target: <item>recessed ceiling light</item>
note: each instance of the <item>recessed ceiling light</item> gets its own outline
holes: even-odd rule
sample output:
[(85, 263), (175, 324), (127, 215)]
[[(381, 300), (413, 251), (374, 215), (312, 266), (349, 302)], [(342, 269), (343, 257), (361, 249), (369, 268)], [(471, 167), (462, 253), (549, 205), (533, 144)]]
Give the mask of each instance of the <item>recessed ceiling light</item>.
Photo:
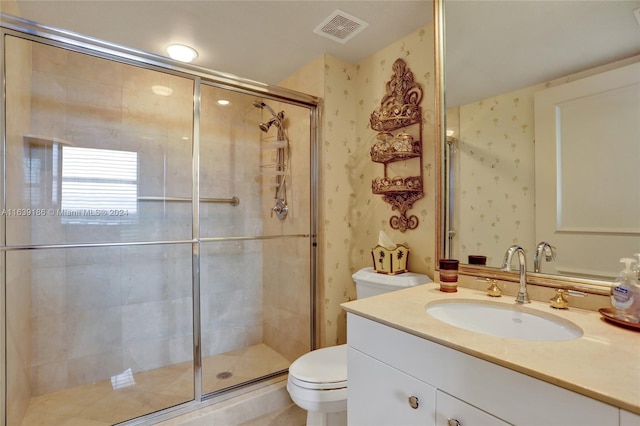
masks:
[(219, 99), (217, 102), (218, 104), (222, 106), (226, 106), (230, 104), (230, 101), (225, 99)]
[(188, 63), (194, 60), (198, 55), (197, 51), (189, 46), (178, 44), (174, 44), (167, 46), (166, 50), (170, 58), (183, 62), (187, 62)]

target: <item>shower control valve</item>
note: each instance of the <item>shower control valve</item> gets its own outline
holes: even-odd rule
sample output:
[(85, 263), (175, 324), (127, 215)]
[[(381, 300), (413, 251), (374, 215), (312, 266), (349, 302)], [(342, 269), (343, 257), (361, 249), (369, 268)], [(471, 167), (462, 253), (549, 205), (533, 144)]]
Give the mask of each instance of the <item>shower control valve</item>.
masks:
[(275, 206), (271, 208), (272, 214), (275, 213), (278, 218), (278, 219), (283, 220), (285, 219), (288, 213), (288, 205), (287, 205), (285, 200), (281, 199), (278, 199)]

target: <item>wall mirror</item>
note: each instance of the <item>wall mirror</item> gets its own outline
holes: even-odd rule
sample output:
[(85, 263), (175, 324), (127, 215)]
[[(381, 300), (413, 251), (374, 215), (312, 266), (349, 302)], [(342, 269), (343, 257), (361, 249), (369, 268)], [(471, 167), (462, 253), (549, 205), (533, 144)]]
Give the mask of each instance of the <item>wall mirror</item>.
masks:
[[(487, 256), (486, 266), (467, 265), (460, 268), (476, 275), (499, 276), (504, 253), (511, 244), (521, 245), (527, 252), (528, 269), (534, 282), (561, 285), (567, 283), (605, 285), (622, 267), (617, 260), (640, 252), (640, 129), (636, 121), (640, 113), (640, 10), (640, 1), (469, 1), (444, 1), (444, 101), (446, 109), (446, 135), (442, 131), (443, 177), (440, 257), (456, 258), (466, 264), (470, 254)], [(579, 124), (573, 131), (565, 124), (561, 131), (554, 115), (566, 117), (583, 110), (590, 110), (591, 118), (573, 117)], [(591, 92), (583, 95), (555, 96), (582, 80)], [(632, 78), (615, 88), (601, 88), (599, 79), (622, 81), (619, 72), (630, 74)], [(589, 107), (566, 108), (578, 97), (589, 99)], [(631, 214), (611, 215), (611, 202)], [(548, 242), (554, 250), (542, 246), (536, 266), (536, 250), (540, 242)], [(569, 246), (564, 237), (589, 237)], [(538, 123), (551, 110), (551, 125)], [(549, 199), (553, 205), (543, 210), (541, 197)], [(543, 158), (540, 149), (544, 145), (552, 158)], [(610, 104), (608, 96), (614, 92), (621, 96)], [(551, 232), (543, 233), (544, 221), (550, 222)], [(615, 118), (608, 118), (612, 104), (617, 110)], [(621, 164), (626, 171), (618, 175), (615, 164)], [(599, 123), (605, 123), (605, 134), (600, 134)], [(615, 242), (605, 241), (612, 235)]]

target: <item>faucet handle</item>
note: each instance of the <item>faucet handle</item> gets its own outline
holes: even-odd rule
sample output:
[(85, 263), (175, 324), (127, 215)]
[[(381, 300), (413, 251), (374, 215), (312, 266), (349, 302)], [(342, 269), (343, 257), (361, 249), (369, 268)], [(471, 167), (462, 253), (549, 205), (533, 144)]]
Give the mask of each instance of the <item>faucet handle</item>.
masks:
[(493, 280), (487, 280), (490, 284), (488, 288), (487, 289), (487, 294), (492, 297), (501, 297), (501, 290), (497, 284), (497, 281), (492, 279)]
[(561, 289), (557, 289), (555, 295), (550, 299), (551, 303), (551, 307), (557, 309), (568, 309), (568, 301), (565, 296), (565, 290)]
[(585, 293), (580, 291), (568, 289), (557, 289), (555, 295), (550, 299), (552, 308), (561, 309), (568, 309), (569, 306), (568, 301), (566, 298), (567, 295), (579, 297), (585, 297), (588, 295)]
[(496, 279), (488, 278), (489, 277), (481, 278), (483, 277), (478, 277), (474, 279), (477, 281), (484, 281), (489, 284), (489, 287), (485, 290), (487, 290), (487, 295), (493, 297), (501, 297), (501, 293), (502, 291), (497, 284), (497, 283)]

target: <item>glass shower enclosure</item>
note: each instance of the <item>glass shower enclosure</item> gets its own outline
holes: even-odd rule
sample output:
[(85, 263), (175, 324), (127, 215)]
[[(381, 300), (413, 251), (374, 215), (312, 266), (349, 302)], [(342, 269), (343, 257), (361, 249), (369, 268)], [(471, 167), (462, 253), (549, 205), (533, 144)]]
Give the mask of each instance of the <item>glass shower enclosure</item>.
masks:
[[(52, 35), (37, 26), (22, 32), (25, 22), (3, 16), (2, 53), (4, 68), (1, 247), (2, 251), (2, 382), (4, 425), (62, 424), (68, 421), (100, 425), (148, 420), (170, 409), (211, 399), (282, 374), (297, 357), (313, 348), (315, 304), (315, 134), (318, 100), (306, 95), (225, 77), (204, 70), (184, 68), (168, 60), (63, 33)], [(288, 213), (283, 219), (274, 214), (274, 187), (284, 179)], [(261, 130), (260, 124), (271, 120), (270, 110), (253, 105), (262, 102), (283, 115), (282, 128)]]

